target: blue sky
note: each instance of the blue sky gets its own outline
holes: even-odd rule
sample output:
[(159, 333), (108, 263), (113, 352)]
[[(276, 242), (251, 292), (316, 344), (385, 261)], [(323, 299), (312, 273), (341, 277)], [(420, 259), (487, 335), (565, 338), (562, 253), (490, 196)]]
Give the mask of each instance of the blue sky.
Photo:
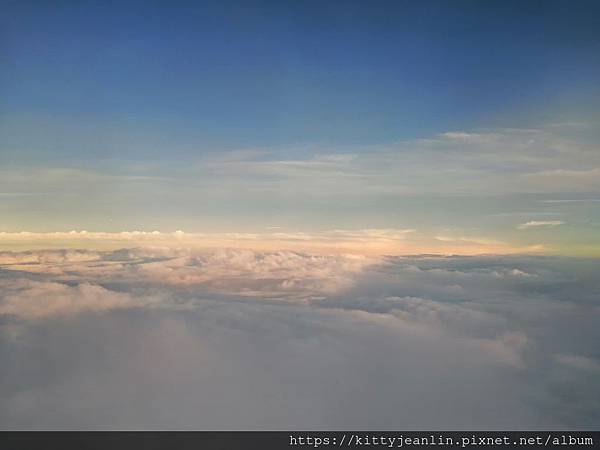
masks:
[[(496, 125), (526, 127), (544, 120), (562, 120), (597, 112), (600, 72), (597, 4), (580, 2), (574, 6), (564, 2), (495, 2), (484, 4), (472, 2), (179, 2), (175, 5), (162, 2), (55, 2), (6, 2), (3, 23), (3, 39), (2, 112), (25, 122), (52, 118), (75, 127), (97, 124), (88, 136), (103, 140), (105, 132), (137, 136), (151, 131), (154, 139), (180, 142), (184, 155), (197, 152), (198, 142), (217, 148), (321, 142), (344, 145), (381, 143), (457, 129)], [(141, 157), (162, 151), (128, 147), (104, 151)], [(59, 142), (61, 152), (88, 157), (83, 149), (67, 149), (79, 143)], [(47, 143), (48, 152), (58, 150)]]
[(412, 230), (420, 236), (409, 250), (433, 250), (447, 239), (503, 242), (510, 251), (538, 247), (561, 253), (599, 253), (600, 185), (595, 181), (600, 169), (597, 126), (600, 110), (600, 10), (594, 2), (141, 2), (45, 2), (3, 1), (1, 18), (0, 129), (0, 231), (52, 232), (84, 229), (99, 232), (129, 230), (255, 232), (276, 227), (296, 232), (348, 229)]

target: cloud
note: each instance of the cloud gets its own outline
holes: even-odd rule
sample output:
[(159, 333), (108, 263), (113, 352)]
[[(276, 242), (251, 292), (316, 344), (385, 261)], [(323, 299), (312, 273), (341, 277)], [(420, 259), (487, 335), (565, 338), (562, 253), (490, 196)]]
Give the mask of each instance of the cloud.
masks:
[[(0, 193), (27, 195), (41, 192), (50, 194), (36, 200), (35, 195), (26, 201), (42, 205), (57, 198), (74, 202), (82, 196), (87, 204), (92, 198), (98, 205), (105, 197), (126, 193), (130, 205), (158, 202), (171, 208), (176, 204), (189, 205), (204, 199), (220, 202), (238, 201), (242, 204), (267, 197), (281, 205), (296, 206), (308, 198), (347, 199), (373, 204), (373, 198), (384, 199), (389, 196), (458, 195), (476, 196), (522, 194), (582, 194), (595, 196), (599, 188), (600, 153), (595, 143), (580, 133), (574, 135), (563, 127), (543, 126), (535, 129), (500, 128), (475, 130), (452, 130), (428, 137), (346, 150), (315, 146), (292, 152), (288, 149), (238, 150), (167, 166), (154, 161), (106, 166), (101, 169), (90, 167), (10, 167), (0, 170)], [(299, 156), (285, 158), (291, 153)]]
[(558, 362), (567, 366), (591, 372), (600, 373), (600, 362), (591, 358), (579, 355), (572, 355), (558, 354), (554, 356)]
[(537, 184), (544, 185), (553, 186), (556, 191), (577, 192), (592, 192), (600, 190), (600, 167), (596, 167), (592, 169), (576, 169), (570, 170), (560, 169), (556, 169), (531, 173), (526, 176)]
[[(59, 293), (54, 297), (76, 298), (82, 289), (89, 293), (87, 284), (90, 279), (108, 283), (143, 283), (150, 286), (171, 286), (200, 288), (208, 292), (216, 292), (256, 298), (270, 297), (282, 299), (305, 298), (333, 293), (352, 285), (354, 275), (368, 265), (376, 263), (379, 259), (355, 255), (314, 255), (285, 251), (265, 253), (246, 250), (221, 250), (214, 252), (183, 250), (174, 250), (163, 248), (136, 248), (108, 252), (86, 251), (47, 251), (18, 253), (8, 252), (0, 253), (0, 265), (6, 273), (48, 275), (61, 284), (50, 284), (47, 291)], [(5, 286), (5, 303), (0, 308), (6, 315), (10, 310), (17, 315), (29, 315), (33, 305), (28, 292), (32, 290), (41, 297), (45, 286), (30, 288), (27, 280), (26, 287), (20, 290), (18, 295), (8, 296), (14, 290), (10, 284)], [(118, 303), (109, 298), (98, 303), (98, 308), (137, 304), (134, 300), (121, 298)], [(56, 310), (53, 297), (39, 302), (39, 310), (48, 306), (50, 315)], [(71, 305), (86, 308), (86, 302), (76, 304), (67, 299), (65, 307)], [(19, 311), (19, 305), (24, 306), (24, 312)]]
[(543, 203), (575, 203), (600, 202), (600, 199), (594, 198), (582, 198), (578, 199), (560, 199), (542, 200)]
[(384, 247), (396, 252), (407, 239), (408, 234), (417, 231), (413, 229), (369, 229), (316, 231), (310, 232), (290, 231), (284, 232), (278, 227), (271, 227), (270, 231), (257, 233), (243, 232), (209, 233), (187, 232), (179, 230), (173, 232), (145, 231), (100, 232), (96, 231), (42, 232), (0, 232), (0, 242), (11, 244), (27, 248), (40, 245), (51, 246), (71, 245), (77, 247), (99, 245), (105, 247), (120, 248), (127, 242), (134, 245), (209, 248), (236, 247), (245, 247), (257, 250), (263, 249), (284, 248), (299, 250), (326, 251), (346, 249), (352, 251), (379, 253)]
[(565, 222), (557, 220), (554, 220), (550, 221), (531, 221), (518, 225), (517, 229), (525, 229), (543, 227), (554, 227), (565, 224)]
[[(431, 236), (412, 228), (388, 228), (338, 229), (306, 232), (293, 230), (285, 231), (276, 228), (265, 232), (249, 232), (205, 233), (177, 231), (173, 232), (145, 231), (99, 232), (73, 230), (68, 232), (0, 232), (0, 243), (20, 249), (51, 248), (63, 249), (67, 247), (75, 249), (89, 248), (102, 249), (118, 249), (126, 246), (209, 249), (232, 248), (241, 248), (256, 251), (271, 251), (283, 249), (293, 251), (330, 254), (349, 253), (375, 256), (383, 254), (406, 254), (427, 253), (472, 255), (487, 253), (502, 254), (536, 252), (547, 250), (542, 244), (518, 245), (481, 236), (471, 237)], [(20, 254), (19, 258), (37, 258), (32, 254)], [(15, 258), (10, 254), (5, 254), (4, 258)]]
[(95, 261), (100, 259), (103, 255), (94, 252), (83, 250), (62, 250), (46, 250), (15, 252), (0, 252), (0, 265), (35, 264), (65, 263), (72, 262), (82, 262)]
[(287, 251), (261, 252), (234, 249), (215, 251), (148, 247), (110, 251), (80, 251), (62, 250), (1, 254), (0, 275), (0, 358), (2, 362), (0, 422), (4, 428), (63, 429), (123, 428), (200, 429), (329, 429), (333, 428), (390, 429), (549, 429), (596, 428), (599, 420), (598, 331), (600, 285), (594, 273), (598, 260), (539, 256), (442, 257), (438, 256), (382, 257), (313, 254)]
[[(370, 255), (431, 253), (472, 255), (484, 253), (503, 254), (538, 251), (598, 254), (598, 243), (578, 244), (560, 228), (556, 234), (535, 236), (530, 234), (518, 237), (511, 231), (520, 222), (566, 212), (568, 203), (598, 200), (600, 153), (594, 139), (582, 132), (568, 133), (564, 127), (542, 126), (536, 129), (505, 128), (452, 130), (428, 137), (348, 149), (315, 146), (298, 149), (239, 150), (228, 153), (204, 153), (173, 164), (112, 161), (97, 167), (3, 167), (0, 171), (0, 192), (7, 195), (2, 205), (5, 233), (0, 233), (2, 247), (20, 250), (35, 248), (97, 248), (102, 250), (138, 246), (157, 246), (209, 248), (243, 248), (262, 251), (285, 250), (328, 253), (357, 252)], [(595, 222), (588, 209), (569, 210), (571, 226), (594, 239), (588, 225)], [(532, 214), (514, 223), (492, 215), (501, 211), (512, 214), (507, 205)], [(88, 228), (88, 231), (45, 233), (40, 224), (46, 223), (61, 230)], [(537, 210), (543, 200), (557, 212)], [(229, 232), (213, 232), (236, 223), (242, 224)], [(273, 222), (282, 229), (264, 229)]]
[(70, 286), (62, 283), (52, 282), (42, 282), (23, 279), (18, 279), (13, 283), (2, 283), (3, 292), (0, 307), (0, 316), (5, 315), (28, 319), (40, 319), (55, 316), (73, 315), (85, 312), (99, 312), (122, 308), (130, 308), (143, 305), (149, 305), (150, 301), (133, 300), (128, 294), (111, 291), (97, 285), (84, 282), (75, 286)]

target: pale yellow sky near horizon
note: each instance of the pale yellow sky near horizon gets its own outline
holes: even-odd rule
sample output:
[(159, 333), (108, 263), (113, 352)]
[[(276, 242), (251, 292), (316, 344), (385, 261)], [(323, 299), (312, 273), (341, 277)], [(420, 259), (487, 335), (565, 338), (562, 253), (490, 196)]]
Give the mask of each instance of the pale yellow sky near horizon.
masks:
[[(0, 233), (0, 251), (22, 251), (48, 249), (82, 249), (111, 250), (134, 247), (159, 247), (201, 249), (236, 248), (260, 251), (270, 251), (287, 250), (314, 253), (348, 253), (370, 255), (403, 255), (426, 254), (457, 255), (502, 254), (565, 254), (557, 249), (553, 249), (542, 244), (518, 245), (483, 237), (449, 236), (430, 236), (413, 229), (364, 229), (362, 230), (334, 230), (308, 233), (275, 231), (260, 233), (203, 233), (144, 231), (121, 232), (117, 233), (80, 231), (41, 233), (26, 232)], [(570, 256), (600, 256), (592, 249), (588, 252), (573, 252)]]

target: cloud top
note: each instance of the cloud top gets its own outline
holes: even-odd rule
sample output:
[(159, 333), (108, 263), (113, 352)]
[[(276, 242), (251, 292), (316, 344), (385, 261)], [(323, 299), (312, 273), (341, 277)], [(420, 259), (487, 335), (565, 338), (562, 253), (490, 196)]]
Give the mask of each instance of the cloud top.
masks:
[(502, 254), (539, 252), (547, 250), (543, 244), (533, 243), (528, 245), (516, 244), (483, 236), (472, 236), (432, 235), (413, 228), (388, 228), (340, 229), (307, 232), (303, 231), (285, 230), (280, 227), (269, 227), (263, 232), (241, 232), (213, 233), (186, 232), (179, 230), (172, 232), (146, 231), (98, 232), (73, 230), (68, 232), (0, 232), (0, 242), (22, 250), (41, 249), (63, 249), (67, 247), (74, 249), (117, 249), (127, 246), (205, 249), (240, 248), (255, 251), (275, 251), (280, 250), (330, 254), (350, 253), (375, 256), (385, 254), (401, 255), (427, 253), (471, 255), (480, 254)]
[(414, 257), (330, 255), (283, 251), (259, 252), (242, 249), (201, 252), (193, 249), (139, 248), (108, 251), (58, 251), (0, 252), (0, 359), (4, 361), (0, 421), (5, 428), (317, 429), (326, 428), (397, 429), (401, 428), (524, 429), (597, 427), (600, 355), (597, 350), (600, 288), (595, 272), (598, 260), (539, 256)]

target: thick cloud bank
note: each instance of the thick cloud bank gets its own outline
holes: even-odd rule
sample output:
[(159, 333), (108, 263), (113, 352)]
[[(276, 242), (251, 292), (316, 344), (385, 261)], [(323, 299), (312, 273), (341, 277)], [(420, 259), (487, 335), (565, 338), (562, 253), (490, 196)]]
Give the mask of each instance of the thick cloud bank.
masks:
[(0, 254), (0, 426), (5, 429), (151, 428), (170, 429), (349, 429), (598, 428), (600, 424), (600, 289), (599, 260), (524, 256), (454, 257), (393, 257), (371, 258), (346, 255), (328, 256), (286, 252), (260, 253), (236, 250), (202, 253), (181, 250), (137, 249), (102, 252), (66, 250)]

